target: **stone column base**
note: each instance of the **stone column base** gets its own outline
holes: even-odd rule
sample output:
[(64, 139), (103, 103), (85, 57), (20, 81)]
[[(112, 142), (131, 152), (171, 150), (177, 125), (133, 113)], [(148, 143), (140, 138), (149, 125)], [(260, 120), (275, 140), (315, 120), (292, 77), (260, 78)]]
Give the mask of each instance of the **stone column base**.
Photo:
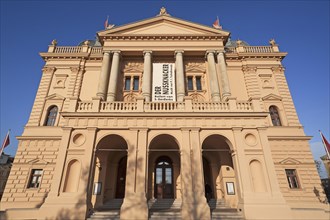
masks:
[(205, 202), (202, 201), (197, 203), (182, 203), (182, 209), (181, 213), (182, 215), (182, 219), (196, 220), (200, 220), (201, 219), (206, 220), (211, 219), (211, 217), (210, 208), (206, 202), (206, 201), (204, 198)]
[(120, 219), (123, 220), (129, 220), (148, 219), (149, 212), (147, 202), (148, 201), (144, 198), (125, 198), (121, 207), (120, 212)]

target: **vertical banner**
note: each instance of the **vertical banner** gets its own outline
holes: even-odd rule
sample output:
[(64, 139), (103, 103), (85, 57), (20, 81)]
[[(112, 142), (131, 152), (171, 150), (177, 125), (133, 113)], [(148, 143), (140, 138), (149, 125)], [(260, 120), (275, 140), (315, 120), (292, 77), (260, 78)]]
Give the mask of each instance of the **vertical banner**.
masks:
[(154, 63), (153, 66), (153, 71), (152, 92), (152, 101), (155, 102), (175, 102), (176, 100), (175, 83), (175, 64), (173, 63)]

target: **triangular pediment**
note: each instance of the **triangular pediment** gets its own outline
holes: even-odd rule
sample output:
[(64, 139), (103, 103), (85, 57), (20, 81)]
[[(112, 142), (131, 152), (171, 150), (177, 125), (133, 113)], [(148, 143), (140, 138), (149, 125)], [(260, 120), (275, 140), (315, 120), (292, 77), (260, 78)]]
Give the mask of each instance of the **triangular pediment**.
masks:
[(265, 101), (269, 100), (272, 101), (276, 100), (277, 101), (281, 101), (282, 99), (282, 97), (271, 93), (271, 94), (268, 95), (263, 97), (262, 100)]
[(291, 158), (287, 158), (283, 160), (278, 163), (282, 164), (291, 165), (289, 164), (293, 165), (300, 164), (301, 162), (295, 159)]
[(63, 100), (66, 98), (58, 94), (54, 93), (55, 94), (50, 95), (45, 98), (47, 100)]
[(156, 16), (158, 17), (151, 18), (120, 26), (112, 28), (111, 29), (98, 32), (98, 35), (101, 37), (112, 35), (130, 35), (134, 36), (147, 35), (151, 36), (154, 35), (185, 35), (189, 36), (190, 35), (217, 35), (224, 36), (228, 37), (230, 33), (226, 31), (217, 29), (203, 25), (194, 23), (192, 22), (169, 16)]
[(32, 160), (31, 160), (26, 163), (31, 164), (41, 164), (45, 165), (49, 163), (49, 162), (42, 159), (37, 158)]

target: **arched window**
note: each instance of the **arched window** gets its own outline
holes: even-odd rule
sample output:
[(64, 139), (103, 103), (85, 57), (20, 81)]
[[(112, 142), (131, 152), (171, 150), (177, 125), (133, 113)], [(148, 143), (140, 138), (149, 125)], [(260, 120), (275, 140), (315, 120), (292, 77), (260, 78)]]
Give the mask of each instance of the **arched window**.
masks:
[(51, 106), (48, 111), (47, 116), (45, 123), (45, 126), (54, 126), (56, 119), (56, 115), (57, 117), (58, 110), (57, 106)]
[(278, 110), (276, 106), (270, 106), (269, 109), (270, 114), (272, 122), (273, 125), (276, 126), (281, 126), (281, 122)]

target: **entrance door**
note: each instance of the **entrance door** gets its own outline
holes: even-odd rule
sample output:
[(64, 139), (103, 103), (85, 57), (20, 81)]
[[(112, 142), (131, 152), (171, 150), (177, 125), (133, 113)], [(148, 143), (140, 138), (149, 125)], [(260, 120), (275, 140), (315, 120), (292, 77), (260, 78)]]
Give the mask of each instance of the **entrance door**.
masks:
[(208, 202), (211, 198), (214, 198), (214, 194), (212, 188), (213, 188), (213, 184), (211, 170), (209, 164), (209, 163), (206, 158), (203, 157), (203, 166), (204, 176), (205, 192), (205, 196)]
[(171, 161), (168, 157), (161, 157), (157, 160), (155, 170), (155, 198), (162, 199), (169, 198), (173, 198), (173, 169)]
[(116, 198), (124, 198), (125, 194), (126, 175), (127, 160), (127, 156), (125, 156), (119, 161), (118, 168), (117, 176), (116, 189)]

